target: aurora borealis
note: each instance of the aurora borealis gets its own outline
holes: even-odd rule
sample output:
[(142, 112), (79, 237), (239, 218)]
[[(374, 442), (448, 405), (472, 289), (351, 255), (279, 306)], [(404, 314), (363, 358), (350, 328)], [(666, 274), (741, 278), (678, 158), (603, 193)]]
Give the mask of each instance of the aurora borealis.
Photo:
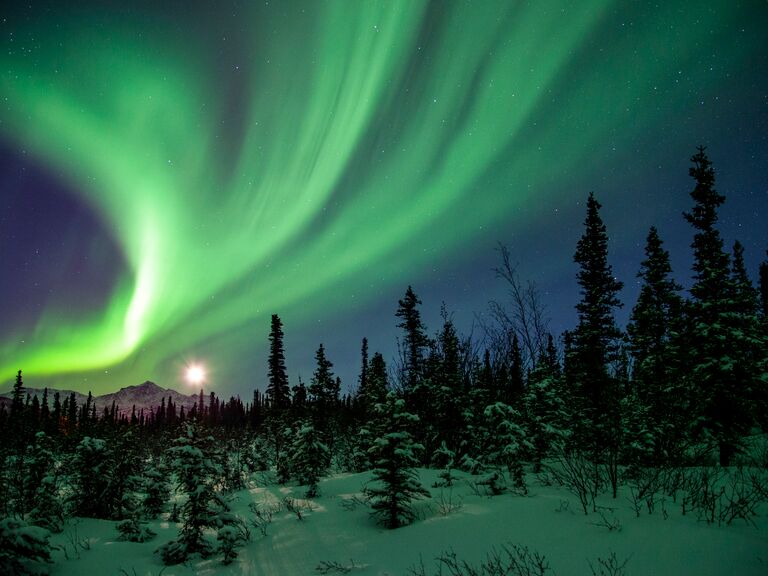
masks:
[(355, 375), (360, 337), (368, 335), (373, 348), (391, 352), (396, 300), (410, 282), (433, 309), (442, 301), (464, 311), (463, 323), (498, 291), (491, 286), (494, 242), (507, 242), (527, 272), (547, 291), (553, 318), (575, 302), (571, 256), (583, 215), (580, 203), (592, 189), (605, 206), (616, 271), (632, 284), (647, 227), (658, 224), (680, 266), (685, 266), (690, 233), (679, 214), (688, 204), (687, 159), (699, 142), (708, 145), (728, 200), (722, 223), (726, 239), (744, 242), (752, 273), (768, 245), (763, 223), (768, 205), (768, 47), (766, 2), (626, 3), (607, 0), (584, 2), (349, 2), (100, 2), (71, 8), (55, 2), (3, 8), (0, 122), (0, 228), (0, 371), (4, 383), (23, 367), (29, 383), (101, 393), (150, 379), (172, 387), (185, 361), (200, 358), (210, 364), (212, 385), (219, 393), (245, 393), (264, 382), (269, 314), (279, 313), (286, 324), (289, 369), (308, 378), (314, 347), (323, 338), (342, 377)]

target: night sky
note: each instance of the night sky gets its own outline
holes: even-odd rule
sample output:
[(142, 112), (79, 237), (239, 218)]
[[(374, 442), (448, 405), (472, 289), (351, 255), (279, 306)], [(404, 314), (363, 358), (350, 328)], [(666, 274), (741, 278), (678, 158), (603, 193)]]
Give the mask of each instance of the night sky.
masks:
[(395, 352), (397, 301), (410, 283), (424, 302), (423, 312), (430, 331), (437, 330), (442, 300), (462, 330), (469, 331), (491, 299), (504, 299), (504, 285), (493, 276), (498, 241), (509, 246), (523, 279), (539, 283), (555, 333), (573, 326), (578, 295), (572, 258), (590, 190), (598, 197), (611, 241), (609, 257), (617, 277), (626, 283), (620, 320), (624, 322), (637, 294), (636, 275), (649, 226), (658, 225), (679, 280), (689, 286), (692, 231), (680, 213), (690, 207), (689, 159), (698, 144), (707, 145), (725, 201), (719, 225), (728, 246), (741, 239), (753, 279), (768, 247), (768, 10), (767, 2), (614, 1), (340, 2), (149, 2), (3, 3), (0, 36), (0, 389), (8, 389), (18, 368), (25, 370), (25, 384), (104, 393), (147, 380), (182, 390), (182, 369), (193, 361), (207, 365), (208, 388), (223, 396), (265, 387), (269, 314), (278, 313), (285, 323), (288, 373), (310, 380), (317, 345), (322, 341), (346, 387), (355, 386), (361, 337), (391, 360)]

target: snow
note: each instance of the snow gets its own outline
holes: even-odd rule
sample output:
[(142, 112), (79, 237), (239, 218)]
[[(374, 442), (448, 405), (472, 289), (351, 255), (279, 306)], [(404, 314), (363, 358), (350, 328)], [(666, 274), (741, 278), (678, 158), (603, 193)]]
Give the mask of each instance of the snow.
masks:
[[(668, 520), (660, 512), (637, 518), (623, 492), (616, 501), (607, 496), (598, 502), (608, 523), (620, 526), (610, 531), (599, 514), (584, 515), (576, 498), (560, 488), (542, 485), (532, 473), (527, 476), (529, 495), (502, 494), (491, 498), (477, 495), (470, 485), (479, 478), (454, 470), (457, 480), (452, 488), (429, 488), (433, 498), (414, 502), (417, 518), (412, 525), (393, 530), (382, 529), (370, 515), (370, 508), (362, 500), (362, 486), (371, 480), (371, 473), (335, 475), (320, 481), (320, 496), (309, 503), (302, 499), (305, 486), (264, 486), (259, 475), (253, 477), (256, 482), (234, 495), (231, 510), (249, 519), (254, 517), (248, 504), (274, 509), (289, 496), (300, 506), (302, 519), (282, 505), (273, 515), (264, 537), (258, 529), (252, 529), (251, 539), (228, 567), (222, 564), (220, 553), (204, 560), (194, 555), (187, 565), (164, 567), (154, 550), (177, 536), (179, 527), (167, 521), (167, 514), (146, 525), (159, 535), (147, 543), (119, 542), (116, 522), (87, 519), (70, 520), (62, 534), (53, 535), (50, 541), (63, 547), (52, 554), (56, 563), (51, 571), (54, 576), (80, 576), (84, 574), (120, 574), (155, 576), (162, 570), (163, 576), (208, 574), (278, 576), (317, 574), (316, 567), (323, 561), (355, 566), (350, 574), (373, 575), (404, 575), (422, 559), (429, 575), (435, 572), (433, 558), (451, 549), (462, 559), (478, 563), (491, 548), (513, 542), (545, 555), (556, 575), (591, 575), (590, 564), (615, 552), (619, 561), (629, 558), (626, 575), (765, 575), (768, 564), (768, 519), (764, 508), (756, 520), (758, 528), (742, 523), (719, 527), (697, 521), (695, 516), (681, 514), (680, 505), (667, 501)], [(439, 481), (440, 470), (418, 469), (423, 486), (430, 487)], [(215, 532), (209, 532), (209, 541), (215, 543)], [(86, 543), (75, 551), (72, 543)]]

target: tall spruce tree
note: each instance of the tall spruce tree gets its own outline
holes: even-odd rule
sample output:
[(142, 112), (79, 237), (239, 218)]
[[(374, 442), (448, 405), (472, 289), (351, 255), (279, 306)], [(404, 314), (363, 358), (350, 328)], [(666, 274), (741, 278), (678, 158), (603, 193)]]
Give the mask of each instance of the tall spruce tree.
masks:
[(367, 388), (367, 383), (369, 366), (368, 345), (368, 341), (365, 337), (362, 339), (361, 350), (361, 370), (358, 379), (358, 389), (357, 396), (364, 396)]
[(422, 376), (424, 352), (429, 343), (425, 328), (422, 322), (418, 306), (421, 305), (421, 301), (416, 295), (411, 286), (408, 286), (404, 298), (399, 300), (396, 315), (401, 320), (397, 327), (404, 329), (403, 352), (403, 362), (401, 378), (403, 387), (408, 391), (414, 389)]
[(735, 322), (735, 287), (731, 278), (729, 257), (723, 248), (723, 241), (717, 228), (718, 210), (726, 198), (715, 190), (715, 172), (703, 146), (698, 151), (691, 159), (693, 164), (689, 171), (696, 184), (690, 195), (694, 202), (692, 210), (684, 215), (695, 231), (692, 247), (694, 252), (694, 283), (690, 290), (693, 300), (690, 311), (691, 315), (689, 340), (691, 360), (690, 379), (696, 403), (700, 406), (700, 415), (696, 428), (704, 440), (712, 444), (719, 451), (719, 462), (727, 466), (741, 445), (741, 437), (748, 426), (745, 382), (740, 376), (738, 341)]
[(464, 433), (463, 409), (466, 404), (466, 393), (461, 363), (461, 344), (452, 320), (443, 307), (443, 327), (437, 339), (439, 346), (439, 365), (433, 386), (434, 416), (437, 437), (426, 446), (426, 451), (430, 456), (435, 445), (439, 446), (442, 442), (446, 443), (449, 450), (456, 452), (459, 448), (460, 442)]
[(288, 407), (290, 400), (290, 391), (286, 369), (284, 351), (283, 339), (284, 335), (282, 321), (276, 313), (271, 316), (271, 326), (269, 338), (270, 344), (270, 350), (268, 362), (268, 385), (266, 393), (270, 403), (271, 407), (280, 409)]
[(668, 251), (666, 251), (655, 227), (651, 227), (647, 239), (644, 260), (637, 275), (641, 280), (641, 289), (627, 328), (630, 340), (630, 350), (634, 359), (633, 380), (633, 394), (641, 405), (628, 407), (646, 415), (638, 423), (638, 433), (650, 433), (657, 460), (665, 453), (669, 454), (680, 435), (679, 420), (685, 395), (678, 385), (681, 376), (678, 355), (679, 335), (682, 325), (683, 301), (679, 294), (683, 288), (671, 278), (671, 268)]
[(737, 240), (733, 247), (731, 278), (733, 289), (732, 303), (733, 305), (731, 330), (735, 354), (734, 359), (734, 378), (743, 388), (746, 403), (745, 407), (749, 414), (748, 422), (744, 427), (744, 431), (748, 432), (748, 427), (754, 423), (764, 424), (766, 420), (765, 412), (766, 404), (766, 387), (768, 383), (768, 339), (759, 317), (759, 295), (747, 273), (744, 258), (744, 246)]
[(622, 305), (617, 296), (623, 285), (614, 276), (608, 261), (608, 238), (605, 226), (599, 214), (601, 206), (591, 192), (587, 200), (587, 213), (584, 233), (578, 242), (574, 260), (580, 267), (577, 277), (581, 298), (576, 307), (579, 321), (573, 335), (572, 363), (574, 395), (584, 420), (576, 426), (575, 442), (591, 452), (594, 458), (600, 458), (605, 448), (613, 446), (618, 440), (616, 425), (619, 407), (616, 383), (608, 369), (616, 356), (617, 342), (621, 335), (614, 318), (614, 309)]

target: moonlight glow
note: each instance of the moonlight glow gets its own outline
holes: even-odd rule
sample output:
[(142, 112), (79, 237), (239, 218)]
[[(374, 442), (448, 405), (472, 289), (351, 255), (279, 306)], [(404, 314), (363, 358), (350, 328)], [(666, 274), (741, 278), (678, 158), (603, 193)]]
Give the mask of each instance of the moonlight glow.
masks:
[(187, 367), (185, 371), (185, 379), (189, 384), (194, 385), (198, 385), (202, 384), (205, 380), (206, 374), (204, 368), (200, 365), (194, 364)]

